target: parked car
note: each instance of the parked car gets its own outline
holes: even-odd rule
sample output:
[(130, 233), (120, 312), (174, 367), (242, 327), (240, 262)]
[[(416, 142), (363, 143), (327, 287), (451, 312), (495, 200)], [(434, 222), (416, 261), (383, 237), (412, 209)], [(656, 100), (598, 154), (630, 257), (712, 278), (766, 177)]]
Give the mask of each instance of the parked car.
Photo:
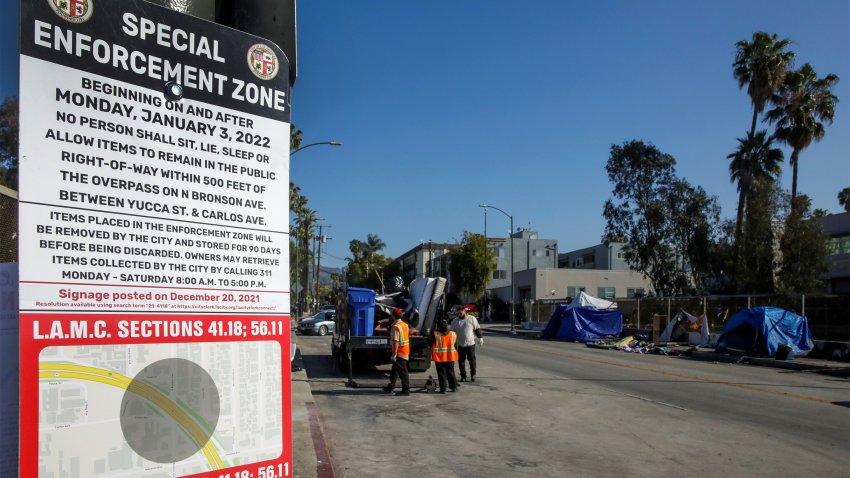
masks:
[(320, 311), (328, 311), (326, 310), (334, 311), (336, 310), (336, 306), (333, 304), (325, 304), (320, 307)]
[(322, 336), (327, 335), (329, 331), (333, 330), (336, 320), (336, 312), (331, 310), (323, 310), (310, 317), (302, 319), (298, 322), (297, 331), (303, 334), (316, 334)]

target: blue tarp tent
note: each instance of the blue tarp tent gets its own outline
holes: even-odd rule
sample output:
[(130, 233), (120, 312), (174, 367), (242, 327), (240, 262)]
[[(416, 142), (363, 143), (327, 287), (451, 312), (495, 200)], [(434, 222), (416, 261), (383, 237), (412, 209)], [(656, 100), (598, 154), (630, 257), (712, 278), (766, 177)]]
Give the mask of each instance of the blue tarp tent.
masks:
[(567, 304), (561, 304), (556, 309), (541, 336), (542, 339), (550, 339), (565, 341), (573, 341), (592, 340), (607, 336), (621, 334), (623, 327), (623, 313), (619, 310), (599, 310), (593, 307), (571, 307)]
[(806, 352), (813, 348), (806, 318), (780, 308), (768, 307), (756, 307), (740, 311), (733, 315), (725, 325), (717, 342), (716, 351), (721, 352), (740, 353), (772, 357), (776, 355), (780, 344), (789, 344), (795, 353)]

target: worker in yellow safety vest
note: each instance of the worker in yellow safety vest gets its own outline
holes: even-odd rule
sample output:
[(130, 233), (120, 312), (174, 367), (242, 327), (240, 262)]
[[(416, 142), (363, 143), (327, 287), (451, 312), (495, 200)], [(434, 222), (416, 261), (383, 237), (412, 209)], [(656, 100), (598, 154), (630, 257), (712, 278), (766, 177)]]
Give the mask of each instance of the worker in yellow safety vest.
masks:
[(391, 339), (390, 337), (392, 357), (392, 370), (390, 376), (390, 382), (383, 390), (387, 393), (393, 393), (396, 384), (396, 380), (400, 378), (402, 389), (394, 394), (397, 396), (410, 396), (409, 375), (408, 365), (410, 350), (409, 329), (407, 323), (402, 320), (403, 312), (401, 308), (393, 308), (392, 313)]
[(448, 381), (448, 387), (452, 392), (456, 392), (458, 387), (454, 369), (455, 363), (458, 359), (458, 353), (456, 348), (457, 336), (454, 331), (449, 330), (449, 324), (446, 319), (442, 319), (438, 325), (437, 329), (432, 335), (432, 350), (431, 359), (435, 364), (437, 370), (440, 393), (445, 393)]

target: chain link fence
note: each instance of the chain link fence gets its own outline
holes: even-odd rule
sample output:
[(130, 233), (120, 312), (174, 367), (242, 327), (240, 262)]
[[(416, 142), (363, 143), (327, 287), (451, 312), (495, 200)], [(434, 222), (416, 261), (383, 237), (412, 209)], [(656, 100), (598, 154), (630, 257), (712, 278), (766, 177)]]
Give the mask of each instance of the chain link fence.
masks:
[[(670, 319), (681, 311), (698, 316), (705, 314), (708, 319), (710, 333), (719, 333), (725, 324), (726, 320), (737, 312), (750, 307), (763, 306), (778, 307), (807, 317), (811, 335), (815, 340), (850, 341), (850, 295), (805, 294), (803, 295), (752, 295), (662, 298), (628, 298), (616, 299), (617, 304), (624, 314), (624, 329), (643, 330), (651, 330), (654, 317), (658, 316), (662, 330)], [(561, 300), (523, 301), (519, 312), (521, 316), (518, 321), (546, 323), (558, 305), (565, 302)]]

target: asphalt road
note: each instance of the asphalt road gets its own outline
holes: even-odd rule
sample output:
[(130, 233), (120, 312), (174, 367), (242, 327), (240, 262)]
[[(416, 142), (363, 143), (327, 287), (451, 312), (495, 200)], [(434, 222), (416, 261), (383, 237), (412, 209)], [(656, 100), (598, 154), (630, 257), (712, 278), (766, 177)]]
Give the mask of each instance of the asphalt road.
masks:
[[(850, 380), (810, 373), (591, 349), (583, 345), (493, 335), (485, 337), (485, 345), (478, 350), (479, 368), (477, 383), (464, 385), (457, 394), (414, 393), (411, 397), (385, 396), (379, 388), (386, 384), (386, 366), (357, 373), (359, 388), (346, 388), (344, 378), (332, 369), (329, 337), (297, 337), (337, 476), (360, 477), (397, 477), (400, 473), (422, 476), (494, 477), (535, 476), (848, 476), (850, 468)], [(413, 388), (421, 385), (430, 373), (413, 375)]]

